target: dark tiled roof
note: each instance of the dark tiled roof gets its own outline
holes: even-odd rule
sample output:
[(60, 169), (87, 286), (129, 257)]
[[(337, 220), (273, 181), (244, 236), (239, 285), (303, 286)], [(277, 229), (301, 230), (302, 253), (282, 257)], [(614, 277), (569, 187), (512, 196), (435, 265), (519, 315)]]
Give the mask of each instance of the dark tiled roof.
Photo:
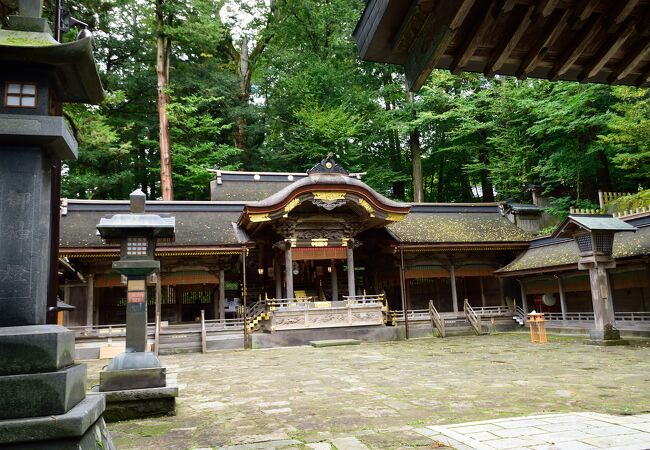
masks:
[[(491, 206), (487, 205), (480, 205), (476, 208), (476, 212), (471, 212), (472, 205), (460, 206), (449, 205), (449, 212), (444, 212), (446, 205), (436, 205), (437, 212), (419, 212), (422, 207), (414, 207), (409, 215), (402, 221), (391, 224), (387, 227), (400, 241), (407, 243), (459, 243), (520, 242), (530, 240), (532, 236), (519, 228), (498, 213), (495, 205), (494, 212), (485, 212)], [(455, 212), (455, 208), (463, 208), (464, 212)]]
[[(504, 273), (509, 273), (530, 270), (546, 269), (559, 266), (573, 265), (577, 264), (579, 257), (577, 245), (573, 239), (560, 239), (552, 240), (548, 238), (543, 238), (544, 246), (534, 241), (530, 248), (511, 263), (497, 272)], [(613, 255), (616, 259), (650, 254), (650, 226), (643, 226), (634, 233), (620, 233), (616, 235), (614, 242)]]
[(230, 180), (226, 181), (212, 189), (213, 195), (212, 200), (223, 201), (260, 201), (278, 192), (292, 183), (285, 178), (285, 181), (270, 181)]
[[(234, 225), (240, 216), (243, 205), (229, 204), (180, 202), (176, 203), (152, 202), (147, 204), (147, 212), (164, 213), (172, 215), (176, 218), (176, 236), (174, 243), (164, 245), (179, 246), (220, 246), (241, 245), (247, 237), (243, 230), (235, 230)], [(103, 247), (102, 240), (97, 234), (96, 226), (102, 216), (114, 213), (123, 213), (128, 210), (128, 202), (69, 202), (66, 213), (61, 219), (60, 232), (60, 248)]]

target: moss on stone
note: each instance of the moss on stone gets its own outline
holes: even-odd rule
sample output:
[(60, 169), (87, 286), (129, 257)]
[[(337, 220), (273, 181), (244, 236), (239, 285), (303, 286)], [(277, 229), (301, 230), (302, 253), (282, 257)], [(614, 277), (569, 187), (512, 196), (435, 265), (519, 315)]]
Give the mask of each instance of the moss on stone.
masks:
[(40, 47), (58, 45), (58, 44), (49, 34), (45, 33), (26, 32), (7, 30), (0, 30), (0, 45), (3, 46), (26, 47)]

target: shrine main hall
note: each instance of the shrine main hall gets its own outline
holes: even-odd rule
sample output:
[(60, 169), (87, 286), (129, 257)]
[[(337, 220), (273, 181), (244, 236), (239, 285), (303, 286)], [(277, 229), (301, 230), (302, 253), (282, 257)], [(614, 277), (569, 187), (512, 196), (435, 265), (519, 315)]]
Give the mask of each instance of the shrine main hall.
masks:
[[(202, 320), (208, 332), (241, 332), (245, 324), (252, 335), (280, 335), (284, 332), (302, 333), (296, 344), (316, 337), (397, 338), (404, 335), (390, 330), (411, 326), (411, 334), (432, 333), (432, 311), (447, 324), (447, 331), (467, 324), (467, 310), (483, 317), (485, 327), (517, 328), (530, 310), (544, 312), (551, 323), (570, 329), (588, 328), (594, 320), (588, 272), (578, 270), (579, 249), (572, 239), (536, 235), (544, 221), (543, 207), (538, 204), (484, 203), (402, 203), (386, 198), (363, 182), (364, 173), (349, 173), (329, 156), (306, 173), (237, 172), (216, 170), (210, 186), (211, 201), (148, 201), (146, 211), (176, 217), (176, 240), (158, 243), (156, 254), (161, 263), (160, 271), (149, 278), (149, 323), (161, 333), (175, 329), (188, 333)], [(111, 269), (111, 263), (119, 257), (119, 247), (102, 242), (96, 227), (101, 217), (128, 211), (128, 201), (68, 200), (62, 202), (60, 249), (62, 273), (59, 297), (74, 309), (64, 314), (63, 323), (87, 338), (100, 336), (126, 323), (126, 286), (120, 275)], [(612, 252), (617, 266), (609, 271), (617, 323), (631, 332), (650, 324), (650, 212), (621, 217), (637, 231), (617, 234)]]

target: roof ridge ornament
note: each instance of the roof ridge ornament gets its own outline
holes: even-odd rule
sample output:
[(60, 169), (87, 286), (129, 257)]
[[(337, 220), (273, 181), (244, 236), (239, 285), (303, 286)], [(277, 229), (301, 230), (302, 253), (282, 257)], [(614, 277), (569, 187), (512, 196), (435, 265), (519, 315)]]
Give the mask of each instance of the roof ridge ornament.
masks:
[(350, 173), (337, 163), (334, 159), (334, 153), (330, 152), (320, 163), (314, 166), (307, 172), (309, 175), (322, 173), (325, 174), (350, 175), (348, 174)]

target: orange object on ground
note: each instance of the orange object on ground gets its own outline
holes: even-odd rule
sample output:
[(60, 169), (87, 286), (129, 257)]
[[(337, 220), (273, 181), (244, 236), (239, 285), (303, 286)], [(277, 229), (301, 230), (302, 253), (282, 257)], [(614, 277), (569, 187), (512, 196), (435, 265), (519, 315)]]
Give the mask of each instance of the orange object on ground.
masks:
[(547, 343), (546, 328), (545, 321), (545, 317), (543, 313), (528, 313), (528, 321), (530, 325), (531, 342), (534, 343), (544, 344)]

